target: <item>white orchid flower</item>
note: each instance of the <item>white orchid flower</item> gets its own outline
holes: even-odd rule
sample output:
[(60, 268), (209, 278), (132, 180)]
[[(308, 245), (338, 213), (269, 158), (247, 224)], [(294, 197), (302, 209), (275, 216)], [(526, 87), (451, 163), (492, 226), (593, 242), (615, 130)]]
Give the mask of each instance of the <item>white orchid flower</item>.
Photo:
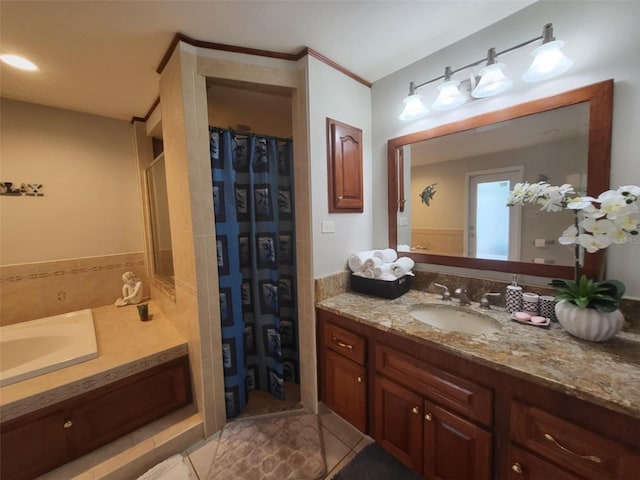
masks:
[(595, 235), (613, 235), (619, 230), (613, 221), (606, 219), (596, 219), (588, 217), (581, 221), (580, 225), (585, 231), (593, 233)]
[(616, 244), (620, 244), (627, 243), (629, 240), (630, 235), (625, 231), (621, 229), (617, 229), (617, 230), (613, 235), (609, 235), (609, 237), (611, 241), (611, 243)]
[(640, 187), (638, 186), (633, 185), (629, 185), (627, 186), (622, 186), (617, 189), (618, 193), (622, 194), (625, 192), (636, 197), (640, 197)]
[(594, 253), (598, 250), (606, 248), (610, 245), (611, 241), (609, 238), (603, 235), (593, 235), (585, 233), (578, 235), (577, 242), (590, 253)]
[(613, 219), (619, 216), (628, 215), (637, 211), (637, 205), (633, 204), (627, 204), (625, 198), (621, 195), (617, 195), (615, 196), (611, 196), (601, 202), (600, 210), (605, 214), (607, 218)]
[(613, 220), (616, 225), (621, 229), (629, 231), (640, 230), (640, 217), (633, 215), (620, 215)]
[(578, 234), (578, 230), (575, 225), (571, 225), (565, 230), (559, 238), (559, 243), (563, 245), (571, 245), (576, 243)]
[(594, 198), (589, 196), (583, 197), (577, 197), (569, 201), (566, 208), (574, 210), (595, 209), (595, 208), (591, 202), (598, 201)]

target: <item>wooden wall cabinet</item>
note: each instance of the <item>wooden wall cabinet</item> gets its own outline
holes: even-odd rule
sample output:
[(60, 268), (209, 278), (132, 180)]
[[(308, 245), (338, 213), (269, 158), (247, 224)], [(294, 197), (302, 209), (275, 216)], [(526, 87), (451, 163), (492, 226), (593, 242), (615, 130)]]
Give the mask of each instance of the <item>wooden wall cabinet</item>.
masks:
[[(337, 314), (318, 309), (319, 398), (345, 419), (373, 437), (382, 447), (410, 468), (431, 480), (636, 480), (640, 471), (640, 419), (616, 412), (474, 362), (398, 335), (359, 323)], [(357, 390), (353, 379), (363, 373), (366, 380)], [(365, 420), (360, 417), (361, 412), (369, 412)]]
[(327, 141), (329, 213), (336, 213), (363, 212), (363, 159), (362, 130), (352, 126), (327, 118)]
[(188, 356), (185, 356), (57, 404), (0, 424), (1, 477), (8, 480), (29, 480), (81, 456), (174, 410), (191, 402), (191, 391)]

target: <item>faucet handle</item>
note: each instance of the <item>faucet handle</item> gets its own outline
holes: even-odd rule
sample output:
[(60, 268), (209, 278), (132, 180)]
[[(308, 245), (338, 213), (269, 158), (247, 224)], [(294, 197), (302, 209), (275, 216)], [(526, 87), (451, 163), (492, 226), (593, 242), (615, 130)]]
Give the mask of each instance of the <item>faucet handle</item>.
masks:
[(440, 284), (434, 282), (433, 285), (436, 287), (441, 288), (443, 289), (442, 296), (442, 300), (449, 301), (451, 300), (451, 294), (447, 286)]
[(489, 297), (497, 296), (501, 296), (501, 293), (497, 292), (487, 292), (482, 295), (480, 301), (480, 306), (481, 308), (490, 309), (491, 304), (490, 303)]

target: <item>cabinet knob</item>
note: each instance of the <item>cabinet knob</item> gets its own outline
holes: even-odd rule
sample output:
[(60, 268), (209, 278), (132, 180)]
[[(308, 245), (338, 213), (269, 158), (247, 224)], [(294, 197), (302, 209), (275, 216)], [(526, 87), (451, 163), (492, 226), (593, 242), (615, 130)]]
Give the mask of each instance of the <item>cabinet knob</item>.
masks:
[(65, 429), (72, 428), (73, 424), (72, 420), (68, 419), (64, 422), (63, 427)]
[(411, 412), (414, 414), (418, 414), (419, 412), (419, 408), (416, 406), (412, 408)]
[(357, 376), (357, 381), (358, 383), (362, 383), (364, 380), (362, 376)]
[(430, 413), (426, 413), (425, 416), (425, 420), (430, 421), (432, 421), (432, 414)]
[(521, 475), (523, 472), (521, 465), (517, 462), (513, 464), (511, 468), (512, 470), (513, 471), (518, 474)]

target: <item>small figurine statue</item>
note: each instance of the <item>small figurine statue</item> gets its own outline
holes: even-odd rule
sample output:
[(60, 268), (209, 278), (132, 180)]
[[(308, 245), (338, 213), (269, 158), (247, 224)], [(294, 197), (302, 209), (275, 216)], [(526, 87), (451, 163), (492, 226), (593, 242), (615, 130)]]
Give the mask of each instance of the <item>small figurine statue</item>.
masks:
[(123, 306), (137, 304), (141, 302), (143, 294), (142, 283), (140, 279), (132, 272), (125, 272), (122, 277), (124, 284), (122, 290), (123, 297), (117, 299), (115, 303), (116, 306)]

